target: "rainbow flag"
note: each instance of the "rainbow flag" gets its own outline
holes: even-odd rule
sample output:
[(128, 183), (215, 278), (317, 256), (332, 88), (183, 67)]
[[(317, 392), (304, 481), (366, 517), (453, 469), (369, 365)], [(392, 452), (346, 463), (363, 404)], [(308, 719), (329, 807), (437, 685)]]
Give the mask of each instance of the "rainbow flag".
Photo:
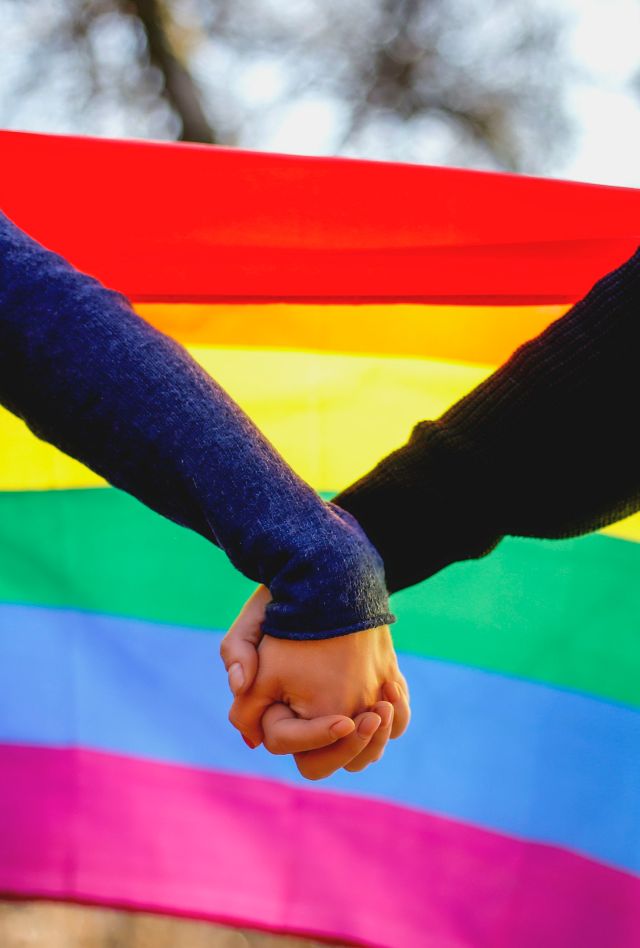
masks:
[[(205, 540), (169, 523), (29, 434), (23, 424), (5, 412), (0, 423), (0, 891), (13, 896), (67, 899), (201, 917), (394, 948), (636, 948), (640, 940), (640, 519), (630, 519), (596, 535), (565, 541), (507, 540), (481, 562), (457, 564), (393, 600), (399, 619), (394, 635), (413, 698), (413, 725), (377, 766), (313, 785), (300, 778), (291, 760), (250, 751), (225, 720), (230, 698), (217, 644), (252, 587)], [(640, 192), (506, 175), (359, 161), (278, 156), (207, 147), (2, 133), (2, 209), (30, 234), (131, 298), (142, 316), (181, 341), (245, 408), (302, 476), (329, 497), (406, 439), (415, 421), (435, 417), (583, 294), (597, 278), (631, 254), (640, 240)]]

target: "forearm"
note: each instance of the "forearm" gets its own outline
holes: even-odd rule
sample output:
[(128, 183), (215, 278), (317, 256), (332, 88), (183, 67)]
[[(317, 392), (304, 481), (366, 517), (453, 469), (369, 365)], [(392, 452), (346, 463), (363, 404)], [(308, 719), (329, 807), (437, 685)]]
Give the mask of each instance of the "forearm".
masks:
[(235, 403), (179, 346), (138, 317), (124, 298), (77, 271), (59, 257), (46, 250), (0, 215), (0, 402), (24, 419), (33, 431), (167, 517), (202, 534), (223, 549), (245, 575), (270, 587), (273, 597), (265, 628), (288, 637), (323, 637), (390, 622), (381, 562), (355, 522), (324, 502), (298, 478)]
[(640, 453), (636, 443), (634, 424), (640, 402), (640, 376), (637, 365), (640, 340), (640, 251), (621, 268), (598, 282), (588, 296), (538, 337), (520, 348), (503, 366), (436, 421), (417, 424), (408, 443), (335, 498), (336, 503), (354, 515), (382, 554), (391, 591), (416, 583), (453, 562), (485, 555), (506, 535), (559, 538), (586, 533), (628, 515), (640, 507)]

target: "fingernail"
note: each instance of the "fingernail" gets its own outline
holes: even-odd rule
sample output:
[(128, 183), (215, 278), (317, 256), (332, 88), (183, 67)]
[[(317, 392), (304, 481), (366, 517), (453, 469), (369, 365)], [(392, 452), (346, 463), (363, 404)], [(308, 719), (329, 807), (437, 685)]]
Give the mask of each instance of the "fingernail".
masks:
[(236, 662), (231, 665), (228, 672), (229, 682), (229, 686), (234, 694), (241, 688), (244, 683), (244, 676), (242, 666)]
[(380, 726), (381, 720), (379, 716), (376, 713), (375, 715), (371, 715), (363, 719), (358, 726), (358, 734), (363, 738), (369, 738), (375, 733)]
[(386, 728), (390, 725), (393, 718), (393, 707), (386, 707), (382, 708), (377, 712), (381, 718), (381, 727)]
[(242, 735), (242, 737), (247, 746), (251, 749), (255, 749), (257, 745), (251, 742), (246, 736)]
[(341, 738), (346, 736), (354, 730), (354, 724), (352, 720), (344, 719), (337, 722), (330, 727), (330, 733), (337, 738)]

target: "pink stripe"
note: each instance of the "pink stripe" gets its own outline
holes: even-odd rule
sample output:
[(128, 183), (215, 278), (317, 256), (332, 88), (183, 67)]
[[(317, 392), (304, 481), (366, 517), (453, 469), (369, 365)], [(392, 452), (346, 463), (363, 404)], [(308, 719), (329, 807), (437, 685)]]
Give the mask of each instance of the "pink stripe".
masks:
[(640, 879), (553, 847), (527, 843), (427, 814), (388, 804), (314, 789), (304, 790), (264, 780), (202, 771), (89, 751), (4, 746), (0, 748), (0, 889), (6, 893), (71, 899), (231, 921), (281, 931), (294, 931), (396, 948), (423, 944), (435, 948), (589, 948), (625, 948), (640, 945)]

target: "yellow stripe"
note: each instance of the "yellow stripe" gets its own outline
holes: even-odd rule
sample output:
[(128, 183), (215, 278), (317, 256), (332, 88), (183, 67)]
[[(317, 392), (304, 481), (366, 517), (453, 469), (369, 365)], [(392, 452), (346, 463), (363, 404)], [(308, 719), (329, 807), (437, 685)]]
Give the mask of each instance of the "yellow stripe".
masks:
[[(304, 479), (320, 490), (331, 490), (364, 472), (384, 453), (404, 442), (417, 419), (437, 416), (460, 395), (476, 385), (490, 369), (427, 360), (189, 347), (196, 360), (237, 400)], [(3, 411), (0, 420), (0, 489), (45, 489), (92, 486), (101, 483), (97, 476), (30, 435), (22, 423)]]
[(604, 529), (602, 532), (618, 538), (636, 542), (640, 542), (640, 513), (637, 513)]
[(135, 308), (147, 320), (163, 331), (186, 344), (390, 355), (415, 356), (490, 365), (499, 365), (523, 342), (535, 336), (567, 310), (566, 306), (477, 307), (412, 305), (364, 305), (360, 306), (272, 304), (259, 305), (139, 304)]
[[(188, 347), (195, 358), (238, 401), (299, 474), (320, 491), (334, 491), (356, 479), (391, 450), (403, 443), (418, 420), (437, 417), (451, 404), (475, 386), (492, 371), (491, 367), (462, 365), (435, 360), (235, 349)], [(75, 461), (31, 435), (23, 423), (0, 408), (0, 490), (41, 490), (100, 486), (105, 482)], [(640, 514), (606, 529), (612, 535), (640, 543)]]
[(106, 483), (82, 465), (44, 442), (38, 440), (32, 435), (22, 421), (0, 407), (0, 490), (42, 490), (100, 486)]

